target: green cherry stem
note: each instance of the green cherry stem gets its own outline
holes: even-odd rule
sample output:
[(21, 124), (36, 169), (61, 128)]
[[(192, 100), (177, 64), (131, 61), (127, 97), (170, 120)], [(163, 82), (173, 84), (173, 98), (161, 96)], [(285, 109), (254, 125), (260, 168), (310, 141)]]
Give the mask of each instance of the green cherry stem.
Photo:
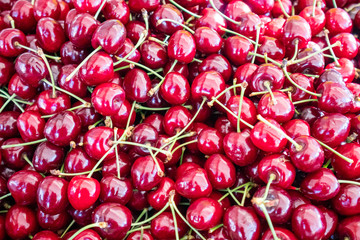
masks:
[[(13, 104), (20, 103), (28, 105), (32, 105), (33, 103), (19, 99), (15, 98), (11, 100), (15, 103)], [(7, 96), (4, 94), (5, 95), (1, 94), (0, 95), (1, 98), (5, 98), (6, 99), (10, 97), (8, 96)], [(17, 96), (16, 94), (15, 96)], [(18, 105), (17, 107), (19, 107)]]
[(360, 182), (348, 180), (339, 180), (337, 181), (341, 184), (350, 184), (360, 186)]
[(207, 232), (212, 233), (218, 229), (224, 226), (223, 224), (220, 224), (216, 226), (208, 230), (210, 231)]
[(290, 16), (286, 11), (281, 0), (275, 0), (279, 2), (279, 5), (283, 13), (286, 18), (289, 18)]
[(5, 102), (1, 108), (0, 109), (0, 114), (2, 112), (11, 101), (13, 101), (13, 100), (16, 96), (16, 94), (12, 94)]
[[(86, 108), (90, 108), (91, 106), (91, 104), (89, 103), (85, 103), (87, 104), (82, 104), (68, 109), (65, 111), (73, 111), (77, 109)], [(57, 114), (52, 114), (50, 115), (44, 115), (40, 117), (42, 118), (49, 118)]]
[(64, 231), (61, 235), (60, 239), (61, 238), (65, 237), (64, 236), (75, 223), (75, 220), (72, 220), (71, 222)]
[(209, 0), (209, 2), (214, 10), (219, 14), (225, 19), (237, 25), (240, 25), (241, 23), (242, 22), (238, 22), (229, 17), (224, 14), (218, 9), (217, 8), (214, 3), (213, 0)]
[(10, 194), (12, 193), (7, 193), (9, 194), (6, 194), (0, 197), (0, 200), (4, 199), (12, 195)]
[(274, 240), (280, 240), (277, 236), (273, 225), (271, 221), (271, 219), (264, 204), (263, 203), (259, 205), (260, 209), (261, 209), (265, 216), (265, 220), (266, 219), (270, 230), (273, 236)]
[(232, 189), (227, 188), (227, 190), (232, 199), (234, 200), (237, 205), (241, 206), (241, 204), (235, 196), (231, 190)]
[(192, 34), (196, 33), (195, 32), (195, 31), (191, 29), (191, 28), (186, 25), (174, 20), (170, 19), (159, 19), (156, 24), (157, 26), (161, 24), (163, 22), (169, 22), (177, 24), (182, 27), (186, 30)]
[(54, 77), (50, 66), (48, 61), (45, 56), (43, 50), (40, 48), (37, 49), (38, 54), (43, 60), (46, 66), (49, 73), (50, 79), (51, 79), (52, 93), (52, 97), (55, 98), (56, 98), (56, 90), (55, 86), (56, 86)]
[[(258, 24), (256, 27), (256, 39), (254, 49), (254, 53), (257, 53), (257, 51), (259, 43), (260, 31), (261, 28)], [(256, 63), (255, 62), (256, 56), (254, 55), (251, 61), (252, 64)]]
[(306, 99), (302, 100), (293, 102), (293, 105), (302, 104), (303, 103), (314, 102), (318, 102), (318, 100), (316, 99)]
[[(62, 170), (58, 170), (54, 169), (55, 170), (50, 170), (50, 172), (52, 175), (59, 176), (76, 176), (89, 174), (92, 171), (90, 170), (91, 171), (87, 171), (76, 173), (65, 173), (60, 171)], [(102, 168), (98, 168), (93, 171), (94, 172), (98, 172), (102, 170)]]
[(220, 93), (216, 96), (212, 98), (212, 100), (207, 103), (209, 107), (212, 107), (215, 101), (228, 92), (229, 90), (238, 88), (239, 87), (247, 87), (247, 83), (243, 84), (245, 83), (241, 83), (239, 84), (235, 84), (225, 89)]
[(100, 14), (102, 9), (103, 9), (104, 5), (106, 4), (107, 0), (103, 0), (100, 6), (94, 16), (95, 21), (96, 20)]
[[(297, 39), (295, 39), (295, 45), (294, 54), (290, 61), (291, 62), (295, 60), (298, 54), (299, 46), (299, 40)], [(278, 1), (281, 2), (281, 0)]]
[(78, 235), (85, 230), (92, 228), (98, 227), (100, 228), (104, 228), (108, 227), (108, 224), (105, 222), (99, 222), (97, 223), (93, 223), (83, 227), (74, 233), (68, 240), (72, 240)]
[[(27, 50), (32, 52), (38, 54), (37, 50), (31, 48), (21, 44), (19, 42), (15, 42), (14, 44), (16, 47), (20, 47)], [(61, 57), (53, 56), (46, 54), (44, 54), (46, 57), (47, 58), (57, 61), (61, 60)]]
[[(253, 92), (250, 94), (249, 95), (250, 97), (255, 96), (262, 95), (267, 93), (270, 91), (261, 91), (259, 92)], [(293, 91), (294, 89), (293, 87), (289, 87), (287, 88), (278, 90), (276, 91), (286, 92)]]
[(171, 3), (179, 9), (183, 11), (196, 18), (200, 18), (203, 17), (199, 15), (194, 13), (183, 7), (179, 4), (173, 0), (169, 0), (170, 4)]
[(151, 221), (157, 217), (169, 208), (169, 201), (162, 209), (157, 212), (147, 219), (143, 221), (139, 222), (135, 222), (131, 224), (132, 227), (136, 226), (140, 226), (145, 224)]
[(346, 161), (351, 164), (354, 162), (353, 160), (343, 155), (337, 151), (332, 148), (321, 141), (316, 139), (317, 142), (325, 148), (327, 149), (339, 157), (345, 160)]
[(329, 30), (325, 29), (324, 29), (323, 33), (324, 31), (325, 40), (328, 46), (329, 46), (329, 50), (332, 57), (336, 65), (336, 66), (340, 66), (340, 65), (336, 56), (332, 48), (332, 45), (330, 44), (329, 35)]
[[(250, 42), (250, 43), (255, 44), (257, 43), (253, 40), (247, 37), (246, 36), (234, 31), (228, 29), (220, 26), (220, 28), (221, 30), (234, 35), (244, 38)], [(259, 44), (258, 44), (259, 46), (261, 45)]]
[(317, 0), (313, 0), (312, 11), (312, 17), (315, 17), (315, 11)]
[(280, 69), (281, 65), (279, 62), (278, 62), (268, 57), (266, 56), (268, 55), (264, 55), (252, 52), (249, 52), (248, 55), (259, 57), (265, 59), (270, 62), (279, 67)]
[(130, 234), (134, 232), (142, 231), (148, 229), (152, 228), (151, 227), (150, 225), (146, 226), (141, 226), (140, 228), (132, 229), (127, 232), (127, 234)]
[(179, 149), (185, 146), (190, 144), (197, 143), (197, 139), (191, 141), (185, 142), (179, 145), (170, 152), (173, 154)]
[[(172, 213), (174, 223), (175, 231), (175, 239), (177, 240), (181, 239), (179, 237), (178, 229), (178, 225), (177, 222), (176, 215), (173, 205), (174, 204), (170, 204), (170, 208)], [(172, 196), (171, 196), (172, 198), (174, 197)]]
[(40, 143), (47, 141), (46, 137), (41, 139), (30, 142), (26, 142), (18, 144), (13, 144), (5, 145), (1, 146), (1, 149), (6, 149), (16, 147), (25, 146), (32, 145)]
[[(243, 100), (245, 91), (246, 91), (246, 85), (242, 85), (241, 88), (240, 98), (239, 102), (239, 106), (237, 120), (237, 132), (238, 132), (242, 131), (240, 129), (240, 125), (241, 113)], [(245, 81), (244, 83), (246, 83)]]

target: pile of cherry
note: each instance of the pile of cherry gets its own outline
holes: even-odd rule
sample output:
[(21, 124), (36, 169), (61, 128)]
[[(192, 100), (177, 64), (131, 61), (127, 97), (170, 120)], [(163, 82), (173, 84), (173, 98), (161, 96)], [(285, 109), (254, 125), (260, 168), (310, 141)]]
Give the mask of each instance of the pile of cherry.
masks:
[(233, 240), (360, 239), (360, 69), (360, 42), (356, 35), (360, 28), (360, 3), (356, 0), (41, 0), (0, 0), (0, 239), (66, 240), (177, 240), (194, 239)]

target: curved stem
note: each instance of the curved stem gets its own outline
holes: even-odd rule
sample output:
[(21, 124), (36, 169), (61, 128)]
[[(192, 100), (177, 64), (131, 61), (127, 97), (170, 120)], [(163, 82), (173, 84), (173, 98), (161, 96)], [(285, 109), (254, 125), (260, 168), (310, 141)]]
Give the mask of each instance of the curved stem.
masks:
[(277, 236), (273, 225), (270, 217), (264, 204), (260, 204), (259, 206), (262, 211), (263, 211), (265, 218), (266, 219), (270, 230), (273, 236), (274, 240), (280, 240)]
[[(14, 44), (16, 47), (20, 47), (27, 50), (32, 52), (38, 54), (37, 50), (31, 48), (21, 44), (19, 42), (15, 42)], [(54, 56), (46, 54), (44, 54), (46, 57), (47, 58), (57, 61), (61, 60), (61, 57)]]
[[(240, 189), (249, 185), (253, 184), (252, 182), (248, 182), (248, 183), (243, 184), (235, 188), (230, 190), (232, 192), (234, 192)], [(220, 202), (226, 198), (226, 197), (230, 195), (231, 194), (227, 191), (219, 200), (218, 198), (218, 202)]]
[(264, 118), (259, 114), (260, 115), (257, 115), (258, 120), (264, 123), (268, 126), (270, 127), (278, 133), (284, 137), (291, 143), (293, 144), (298, 151), (300, 151), (303, 147), (300, 145), (294, 140), (288, 136), (285, 132), (274, 125)]
[(174, 20), (170, 19), (159, 19), (156, 24), (156, 25), (160, 25), (163, 22), (171, 22), (177, 24), (185, 29), (192, 34), (196, 33), (195, 32), (195, 31), (191, 29), (191, 28), (186, 25)]
[(271, 84), (270, 81), (265, 81), (263, 85), (264, 85), (270, 95), (272, 100), (272, 104), (274, 105), (277, 104), (276, 98), (275, 97), (273, 93), (271, 88)]
[(241, 206), (241, 204), (238, 200), (234, 195), (232, 191), (228, 188), (227, 189), (227, 190), (229, 194), (235, 202), (237, 205)]
[(32, 162), (30, 160), (26, 154), (23, 154), (22, 157), (31, 167), (34, 167)]
[(349, 180), (339, 180), (337, 181), (341, 184), (350, 184), (360, 186), (360, 182), (353, 181)]
[(147, 226), (141, 226), (140, 228), (132, 229), (127, 232), (127, 234), (131, 234), (131, 233), (143, 230), (149, 229), (152, 227), (149, 225)]
[(219, 14), (225, 19), (237, 25), (241, 24), (241, 22), (238, 22), (229, 17), (224, 14), (218, 9), (217, 8), (214, 3), (213, 0), (209, 0), (209, 2), (214, 10)]
[(68, 240), (72, 240), (78, 235), (85, 230), (96, 227), (105, 228), (109, 225), (105, 222), (99, 222), (97, 223), (93, 223), (83, 227), (74, 233)]
[(312, 17), (315, 17), (315, 12), (316, 4), (317, 0), (313, 0), (313, 3), (312, 8), (313, 6), (312, 11)]
[(87, 176), (87, 178), (91, 178), (93, 174), (95, 171), (103, 161), (109, 154), (117, 145), (118, 144), (114, 143), (113, 144), (109, 150), (99, 159), (93, 168), (89, 173)]
[(241, 86), (241, 91), (240, 95), (239, 106), (237, 120), (237, 132), (238, 132), (242, 131), (240, 129), (240, 122), (241, 116), (242, 106), (244, 95), (246, 88), (246, 87)]
[(216, 226), (208, 230), (210, 231), (207, 232), (212, 233), (218, 229), (224, 226), (223, 224), (220, 224)]
[[(254, 49), (254, 53), (257, 53), (258, 46), (259, 44), (259, 42), (260, 28), (261, 30), (260, 26), (256, 26), (256, 39)], [(251, 63), (253, 63), (254, 65), (256, 57), (254, 54), (253, 57), (251, 61)]]
[[(255, 96), (262, 95), (270, 92), (268, 91), (262, 91), (258, 92), (253, 92), (250, 94), (249, 95), (250, 97)], [(276, 90), (279, 91), (284, 92), (293, 91), (293, 87), (290, 86), (290, 87), (284, 89)]]
[(325, 148), (327, 149), (339, 157), (343, 159), (349, 163), (352, 164), (354, 161), (351, 159), (343, 155), (329, 146), (319, 140), (316, 139), (317, 142)]
[(16, 94), (12, 94), (5, 102), (0, 109), (0, 113), (4, 110), (7, 105), (16, 97)]
[[(50, 172), (52, 175), (61, 176), (76, 176), (88, 174), (92, 171), (90, 170), (91, 171), (87, 171), (76, 173), (66, 173), (62, 172), (59, 170), (50, 170)], [(98, 172), (102, 170), (102, 168), (98, 168), (93, 171), (94, 172)]]
[[(28, 105), (32, 105), (33, 103), (23, 100), (14, 98), (14, 99), (11, 100), (14, 102), (15, 105), (15, 102), (24, 104)], [(4, 94), (5, 95), (1, 94), (0, 93), (0, 97), (3, 98), (8, 99), (10, 96), (9, 95), (7, 96)], [(17, 96), (16, 93), (15, 96)]]
[(154, 154), (151, 149), (148, 149), (151, 156), (157, 168), (157, 173), (159, 177), (163, 177), (165, 175), (159, 164), (158, 160)]
[[(255, 44), (257, 43), (253, 40), (247, 37), (246, 36), (239, 33), (226, 28), (220, 26), (220, 29), (228, 33), (230, 33), (243, 38), (249, 41), (250, 43)], [(260, 45), (259, 43), (258, 45)]]
[(268, 57), (267, 58), (267, 53), (266, 55), (262, 55), (257, 53), (249, 52), (248, 55), (254, 56), (266, 59), (266, 61), (268, 61), (272, 63), (280, 68), (281, 68), (282, 65), (278, 62)]
[(262, 198), (264, 202), (267, 199), (270, 187), (272, 183), (276, 178), (276, 175), (274, 174), (270, 174), (266, 187), (263, 197)]
[(166, 210), (168, 209), (170, 204), (169, 205), (169, 201), (163, 208), (154, 214), (149, 218), (145, 220), (140, 222), (136, 222), (131, 224), (132, 227), (136, 226), (140, 226), (151, 221), (157, 217), (161, 214)]
[(12, 193), (8, 193), (0, 197), (0, 200), (4, 199), (12, 195), (10, 194)]
[(50, 66), (48, 61), (45, 56), (42, 49), (41, 50), (39, 47), (37, 51), (39, 56), (41, 57), (45, 64), (49, 73), (50, 79), (51, 79), (52, 93), (52, 97), (55, 98), (56, 98), (56, 93), (55, 86), (56, 86), (53, 74)]
[(326, 29), (324, 29), (324, 33), (326, 42), (329, 47), (330, 47), (329, 50), (332, 57), (333, 58), (336, 65), (336, 66), (340, 66), (340, 65), (336, 56), (331, 46), (333, 45), (330, 44), (329, 35), (328, 37), (329, 31)]
[(225, 89), (215, 97), (211, 98), (213, 99), (207, 103), (210, 106), (208, 107), (212, 107), (214, 102), (219, 98), (225, 94), (228, 93), (226, 92), (232, 89), (234, 89), (238, 87), (247, 87), (247, 84), (244, 85), (244, 83), (239, 83), (241, 84), (235, 84)]
[(47, 141), (47, 139), (45, 138), (37, 140), (30, 142), (26, 142), (18, 144), (14, 144), (4, 145), (0, 147), (3, 149), (4, 149), (16, 147), (25, 146), (32, 145), (40, 143)]
[(175, 239), (177, 240), (181, 239), (179, 237), (178, 229), (178, 225), (177, 222), (176, 215), (173, 205), (174, 204), (170, 204), (170, 208), (172, 213), (174, 223), (175, 233)]
[(148, 40), (153, 41), (165, 46), (168, 46), (168, 44), (165, 40), (163, 41), (157, 38), (150, 36), (149, 35)]
[(179, 149), (185, 146), (190, 144), (197, 143), (197, 139), (183, 143), (179, 145), (170, 152), (173, 154)]
[(107, 1), (108, 0), (103, 0), (103, 1), (97, 11), (94, 16), (95, 21), (96, 20), (101, 12), (101, 11), (106, 3)]
[(293, 102), (293, 106), (294, 105), (305, 103), (312, 102), (316, 102), (319, 100), (315, 99), (303, 99), (305, 100), (301, 100), (299, 101)]
[(289, 18), (290, 16), (286, 11), (283, 5), (281, 0), (277, 0), (279, 3), (279, 5), (283, 13), (286, 18)]
[[(297, 39), (295, 39), (295, 45), (294, 54), (290, 61), (291, 62), (295, 60), (298, 54), (298, 52), (299, 40)], [(280, 0), (278, 1), (282, 2)]]
[(170, 4), (171, 3), (179, 9), (196, 18), (200, 18), (203, 17), (190, 11), (179, 4), (173, 0), (169, 0)]
[[(67, 111), (72, 111), (77, 109), (86, 108), (90, 108), (91, 106), (91, 104), (89, 103), (85, 103), (87, 104), (82, 104), (71, 108), (64, 110)], [(42, 118), (49, 118), (57, 114), (55, 113), (56, 114), (44, 115), (40, 117)]]

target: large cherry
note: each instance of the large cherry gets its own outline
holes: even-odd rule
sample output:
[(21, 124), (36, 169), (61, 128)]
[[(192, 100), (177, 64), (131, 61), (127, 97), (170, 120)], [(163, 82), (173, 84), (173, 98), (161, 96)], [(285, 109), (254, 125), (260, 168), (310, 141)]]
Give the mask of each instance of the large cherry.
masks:
[(110, 0), (105, 3), (105, 7), (102, 10), (102, 12), (105, 18), (108, 19), (115, 19), (119, 20), (124, 24), (125, 24), (129, 21), (130, 11), (129, 7), (125, 2), (117, 0)]
[(194, 38), (191, 33), (188, 32), (184, 30), (179, 30), (172, 34), (169, 40), (168, 47), (168, 54), (169, 58), (178, 60), (180, 62), (185, 63), (189, 63), (194, 59), (196, 51), (196, 46)]
[(29, 142), (41, 139), (44, 135), (43, 136), (43, 132), (45, 125), (45, 121), (38, 112), (34, 111), (26, 111), (19, 115), (19, 116), (17, 120), (17, 127), (21, 136), (24, 140)]
[(253, 44), (250, 43), (247, 39), (237, 36), (233, 36), (226, 39), (224, 45), (224, 52), (227, 57), (234, 65), (239, 66), (244, 64), (251, 61), (252, 56), (248, 54), (249, 52), (253, 51)]
[(290, 100), (285, 93), (278, 91), (274, 91), (272, 92), (273, 96), (269, 93), (264, 94), (260, 100), (258, 104), (258, 108), (257, 109), (259, 114), (260, 114), (264, 117), (272, 118), (278, 122), (278, 123), (282, 123), (287, 122), (292, 119), (295, 112), (295, 108), (293, 104)]
[[(191, 112), (190, 114), (189, 110), (182, 106), (174, 106), (169, 109), (165, 114), (163, 120), (163, 124), (164, 130), (167, 135), (172, 136), (174, 135), (188, 125), (192, 117)], [(187, 127), (187, 129), (191, 130), (191, 125)]]
[(178, 30), (181, 30), (182, 28), (180, 25), (173, 22), (168, 21), (164, 21), (159, 24), (158, 21), (161, 19), (169, 19), (174, 20), (179, 23), (184, 23), (184, 19), (183, 15), (180, 10), (173, 5), (171, 4), (163, 4), (165, 5), (160, 5), (153, 13), (150, 18), (150, 22), (153, 27), (157, 29), (156, 30), (166, 34), (170, 35), (174, 33)]
[(360, 193), (359, 195), (360, 186), (351, 184), (341, 184), (340, 189), (340, 190), (336, 196), (332, 199), (332, 206), (335, 211), (339, 214), (343, 215), (348, 216), (356, 215), (360, 213), (358, 206), (360, 199)]
[(70, 108), (71, 104), (70, 97), (64, 93), (57, 91), (55, 92), (55, 96), (53, 95), (53, 91), (50, 89), (44, 91), (39, 94), (36, 103), (38, 107), (39, 112), (44, 115), (49, 115), (57, 113)]
[(40, 143), (36, 148), (33, 156), (32, 163), (36, 171), (43, 173), (47, 173), (54, 169), (58, 169), (61, 165), (63, 163), (64, 155), (64, 149), (61, 147), (55, 145), (47, 141), (47, 142)]
[(283, 42), (285, 46), (289, 47), (293, 47), (296, 45), (296, 41), (298, 41), (298, 48), (301, 49), (305, 48), (310, 40), (311, 40), (312, 34), (310, 26), (306, 20), (300, 16), (297, 15), (289, 17), (285, 23), (284, 28)]
[(85, 151), (84, 149), (80, 147), (76, 147), (76, 148), (71, 150), (66, 156), (65, 160), (64, 161), (64, 172), (67, 173), (76, 173), (88, 171), (91, 171), (92, 169), (95, 165), (97, 161), (89, 156)]
[(140, 191), (148, 191), (155, 187), (156, 186), (161, 182), (164, 172), (164, 167), (162, 162), (159, 158), (154, 159), (150, 156), (144, 156), (146, 157), (141, 157), (136, 160), (133, 164), (131, 170), (131, 175), (134, 187), (138, 189)]
[(136, 101), (142, 103), (142, 102), (146, 102), (149, 98), (149, 97), (148, 93), (151, 88), (151, 81), (149, 77), (146, 72), (140, 69), (136, 68), (135, 68), (131, 70), (125, 75), (123, 83), (123, 87), (126, 93), (126, 97), (131, 100)]
[(25, 83), (34, 87), (38, 86), (40, 81), (47, 76), (48, 72), (48, 70), (42, 58), (37, 55), (33, 53), (27, 52), (22, 54), (16, 59), (15, 65), (15, 69), (16, 71), (19, 75), (21, 80)]
[[(113, 143), (112, 142), (114, 139), (114, 130), (108, 127), (102, 126), (101, 127), (97, 127), (92, 129), (87, 132), (86, 133), (84, 137), (84, 148), (86, 152), (89, 156), (98, 160), (101, 159), (107, 152), (107, 156), (103, 159), (106, 160), (110, 159), (114, 157), (115, 157), (115, 150), (111, 148)], [(118, 133), (117, 139), (119, 139), (119, 135)]]
[(83, 176), (74, 176), (69, 183), (67, 191), (68, 198), (71, 205), (74, 209), (79, 210), (84, 210), (88, 208), (94, 204), (97, 200), (100, 194), (100, 185), (98, 181), (96, 179)]
[(344, 86), (340, 83), (330, 82), (325, 82), (320, 84), (316, 91), (323, 95), (319, 99), (318, 104), (320, 109), (327, 112), (334, 113), (340, 113), (344, 114), (350, 111), (353, 105), (353, 100), (354, 98), (350, 90)]
[(203, 72), (198, 75), (194, 80), (191, 86), (191, 96), (193, 100), (201, 102), (205, 96), (209, 101), (220, 93), (225, 89), (225, 83), (223, 78), (218, 72), (214, 71), (206, 71), (208, 72)]
[(24, 50), (23, 48), (19, 47), (15, 44), (16, 42), (26, 46), (28, 45), (25, 34), (21, 31), (17, 29), (8, 28), (4, 29), (0, 32), (0, 55), (4, 57), (16, 57), (20, 55)]
[[(168, 177), (164, 177), (160, 183), (157, 189), (147, 194), (147, 199), (149, 203), (154, 209), (158, 211), (164, 208), (164, 206), (168, 203), (170, 196), (171, 191), (175, 191), (175, 182), (169, 178)], [(180, 200), (180, 196), (176, 191), (174, 197), (174, 201), (177, 205), (178, 204)]]
[[(242, 101), (240, 118), (250, 124), (255, 124), (257, 120), (256, 118), (257, 112), (256, 106), (255, 105), (249, 98), (245, 97), (243, 97)], [(239, 106), (241, 98), (239, 95), (234, 95), (236, 96), (231, 96), (229, 100), (227, 101), (226, 106), (237, 116), (239, 115), (239, 111), (240, 107)], [(226, 111), (227, 116), (233, 127), (237, 128), (238, 118), (227, 112)], [(240, 129), (243, 129), (248, 127), (244, 124), (240, 124)]]
[(213, 154), (207, 159), (205, 163), (204, 168), (206, 171), (209, 179), (212, 185), (215, 189), (222, 189), (229, 188), (234, 185), (236, 178), (236, 170), (233, 164), (228, 158), (223, 155), (219, 154)]
[(355, 179), (360, 177), (360, 145), (356, 143), (349, 143), (341, 146), (337, 148), (337, 151), (344, 156), (349, 158), (353, 160), (353, 163), (350, 163), (337, 156), (334, 155), (332, 159), (332, 165), (338, 177), (349, 179)]
[[(24, 145), (26, 146), (21, 146), (13, 147), (1, 150), (2, 160), (5, 164), (8, 167), (14, 169), (20, 169), (26, 165), (26, 161), (22, 158), (26, 155), (29, 159), (32, 155), (33, 150), (31, 146), (28, 146)], [(22, 145), (25, 142), (20, 138), (10, 138), (3, 142), (3, 145), (7, 145), (18, 144)]]
[(160, 93), (164, 100), (173, 105), (179, 105), (183, 104), (189, 99), (190, 95), (190, 86), (188, 80), (182, 75), (178, 73), (173, 72), (167, 74), (160, 88)]
[(113, 83), (102, 83), (96, 87), (92, 93), (91, 100), (92, 104), (96, 111), (105, 116), (111, 116), (116, 114), (120, 109), (122, 104), (125, 99), (125, 93), (123, 88), (117, 84)]
[(53, 19), (48, 17), (44, 18), (42, 18), (38, 21), (36, 31), (36, 36), (38, 44), (42, 47), (45, 51), (53, 53), (57, 52), (60, 50), (61, 46), (66, 40), (64, 31), (60, 23)]
[(14, 239), (22, 239), (26, 238), (30, 235), (35, 233), (38, 227), (38, 226), (35, 213), (29, 208), (24, 206), (18, 205), (13, 205), (9, 210), (6, 215), (5, 223), (5, 227), (7, 235), (11, 238)]
[(337, 231), (339, 235), (340, 239), (357, 239), (360, 234), (359, 225), (360, 227), (360, 217), (358, 216), (353, 216), (355, 217), (351, 217), (343, 219), (339, 224)]

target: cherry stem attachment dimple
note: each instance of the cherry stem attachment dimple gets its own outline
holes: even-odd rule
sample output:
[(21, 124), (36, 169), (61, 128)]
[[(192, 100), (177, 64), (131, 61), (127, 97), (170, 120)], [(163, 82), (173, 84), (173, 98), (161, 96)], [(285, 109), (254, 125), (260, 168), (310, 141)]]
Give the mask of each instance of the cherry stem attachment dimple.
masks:
[(101, 228), (105, 228), (109, 225), (105, 222), (100, 222), (96, 223), (93, 223), (83, 227), (74, 233), (68, 240), (72, 240), (78, 235), (85, 230), (92, 228), (98, 227)]
[(287, 135), (284, 131), (280, 129), (276, 126), (271, 123), (259, 114), (258, 113), (257, 118), (258, 120), (264, 123), (268, 126), (270, 127), (278, 133), (284, 137), (291, 143), (294, 145), (297, 151), (300, 151), (303, 147), (299, 144), (293, 139)]
[(354, 161), (351, 159), (343, 155), (337, 151), (321, 141), (316, 139), (316, 140), (319, 144), (333, 153), (339, 157), (343, 159), (349, 163), (352, 164)]

